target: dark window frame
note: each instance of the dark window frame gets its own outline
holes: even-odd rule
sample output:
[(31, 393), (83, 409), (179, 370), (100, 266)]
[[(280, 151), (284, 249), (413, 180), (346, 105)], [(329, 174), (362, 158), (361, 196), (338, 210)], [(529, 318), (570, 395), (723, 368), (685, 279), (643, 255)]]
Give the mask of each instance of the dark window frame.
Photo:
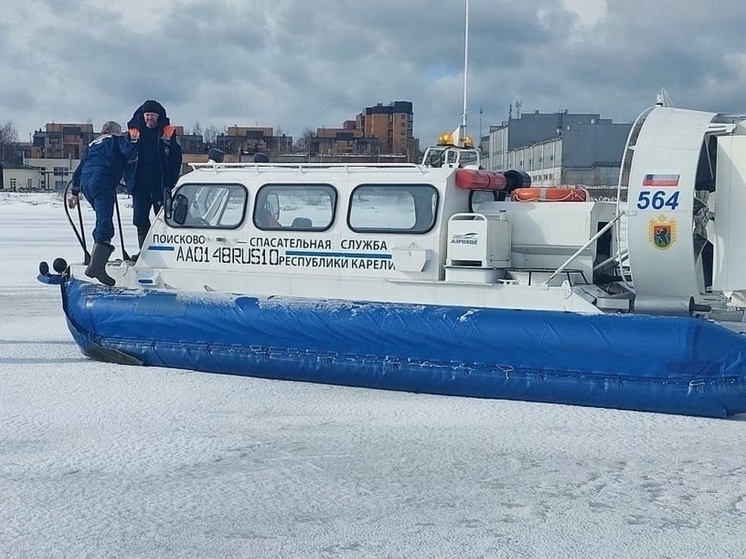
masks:
[[(282, 231), (323, 232), (332, 228), (336, 221), (337, 211), (339, 200), (339, 193), (337, 188), (333, 184), (326, 182), (291, 183), (279, 182), (274, 182), (261, 185), (257, 190), (254, 200), (254, 205), (252, 213), (252, 222), (255, 227), (262, 231)], [(331, 215), (328, 224), (321, 226), (314, 225), (310, 226), (277, 225), (263, 225), (258, 222), (258, 211), (262, 208), (266, 211), (266, 202), (268, 195), (272, 193), (272, 188), (281, 189), (290, 189), (317, 188), (330, 194), (331, 204)]]
[[(440, 193), (434, 185), (427, 183), (406, 183), (392, 184), (370, 183), (362, 183), (355, 186), (352, 190), (350, 194), (346, 219), (348, 228), (352, 231), (358, 233), (406, 234), (411, 235), (423, 235), (432, 231), (436, 224), (441, 201)], [(424, 204), (425, 200), (417, 201), (417, 196), (412, 193), (412, 189), (426, 190), (435, 196), (435, 205), (432, 204), (432, 197), (428, 203), (431, 205), (431, 218), (427, 226), (418, 225), (420, 218), (416, 215), (414, 226), (409, 228), (375, 227), (364, 227), (354, 226), (351, 221), (351, 216), (353, 209), (355, 195), (359, 190), (365, 188), (388, 189), (392, 190), (405, 191), (409, 190), (415, 201), (415, 212), (417, 212), (417, 204)]]
[(204, 224), (180, 224), (176, 222), (172, 211), (171, 215), (164, 220), (169, 227), (176, 229), (185, 229), (189, 230), (194, 229), (225, 230), (235, 230), (241, 227), (244, 223), (246, 219), (248, 205), (250, 197), (250, 193), (248, 188), (244, 184), (236, 182), (225, 183), (195, 182), (186, 182), (181, 184), (174, 190), (173, 195), (174, 205), (183, 188), (192, 187), (224, 188), (228, 187), (231, 188), (238, 187), (243, 191), (244, 195), (241, 217), (235, 225), (227, 226)]

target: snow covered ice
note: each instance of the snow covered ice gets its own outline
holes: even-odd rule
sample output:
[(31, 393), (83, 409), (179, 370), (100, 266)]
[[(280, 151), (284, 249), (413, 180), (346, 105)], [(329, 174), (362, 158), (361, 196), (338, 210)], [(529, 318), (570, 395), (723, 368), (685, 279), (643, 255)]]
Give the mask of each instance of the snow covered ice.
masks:
[[(733, 558), (746, 554), (746, 416), (723, 420), (519, 402), (443, 397), (237, 377), (159, 368), (130, 367), (90, 361), (79, 352), (67, 329), (57, 288), (35, 281), (39, 260), (81, 260), (81, 251), (68, 224), (60, 198), (50, 194), (0, 193), (0, 409), (0, 557), (163, 557), (548, 558)], [(137, 252), (128, 198), (120, 197), (127, 251)], [(83, 203), (88, 235), (93, 224), (93, 212)]]

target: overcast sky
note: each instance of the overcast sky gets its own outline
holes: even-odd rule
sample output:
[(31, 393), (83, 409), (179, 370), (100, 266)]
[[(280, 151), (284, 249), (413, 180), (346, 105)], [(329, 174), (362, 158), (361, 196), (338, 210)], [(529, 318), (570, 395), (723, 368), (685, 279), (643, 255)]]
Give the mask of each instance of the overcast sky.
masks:
[[(0, 16), (0, 124), (11, 120), (22, 141), (49, 122), (92, 122), (97, 130), (108, 118), (124, 122), (145, 98), (161, 100), (175, 124), (210, 126), (270, 126), (297, 137), (307, 128), (338, 127), (368, 106), (405, 99), (414, 103), (414, 131), (424, 146), (442, 132), (454, 129), (462, 120), (465, 0), (271, 0), (146, 0), (110, 1), (5, 0)], [(597, 112), (616, 121), (629, 122), (665, 88), (675, 106), (720, 111), (746, 110), (746, 41), (743, 34), (746, 6), (742, 0), (692, 0), (470, 0), (470, 32), (467, 88), (469, 132), (474, 136), (507, 118), (510, 104), (520, 100), (523, 111)]]

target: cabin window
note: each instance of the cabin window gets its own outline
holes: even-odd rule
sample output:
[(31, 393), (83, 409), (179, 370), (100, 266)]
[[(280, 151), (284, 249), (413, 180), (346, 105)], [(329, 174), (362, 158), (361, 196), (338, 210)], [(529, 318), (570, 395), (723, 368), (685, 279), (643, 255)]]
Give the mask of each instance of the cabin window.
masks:
[(353, 190), (351, 197), (348, 218), (348, 223), (351, 230), (358, 232), (410, 233), (426, 233), (434, 227), (438, 204), (438, 193), (434, 186), (421, 184), (401, 184), (399, 185), (360, 185)]
[(432, 147), (427, 150), (424, 163), (427, 166), (432, 167), (453, 166), (457, 166), (461, 167), (469, 165), (479, 165), (479, 159), (477, 151), (472, 149), (460, 149), (449, 147)]
[(257, 193), (253, 216), (254, 225), (261, 230), (276, 230), (291, 231), (295, 230), (312, 231), (322, 231), (328, 229), (333, 223), (337, 200), (337, 192), (333, 186), (326, 184), (268, 184), (261, 187)]
[(173, 196), (171, 217), (166, 220), (170, 227), (195, 228), (233, 229), (238, 227), (243, 220), (248, 196), (246, 188), (238, 184), (183, 184), (175, 192)]
[(480, 204), (487, 202), (499, 201), (500, 197), (501, 191), (491, 190), (471, 190), (469, 197), (469, 204), (470, 212), (477, 212)]

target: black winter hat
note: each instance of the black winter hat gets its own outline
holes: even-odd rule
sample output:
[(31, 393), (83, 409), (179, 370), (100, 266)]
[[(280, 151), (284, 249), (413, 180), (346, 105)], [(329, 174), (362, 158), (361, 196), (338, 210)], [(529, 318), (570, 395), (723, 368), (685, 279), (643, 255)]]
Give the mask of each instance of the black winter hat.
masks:
[(146, 100), (141, 107), (143, 114), (151, 112), (152, 113), (156, 113), (160, 114), (163, 110), (162, 105), (154, 100)]

